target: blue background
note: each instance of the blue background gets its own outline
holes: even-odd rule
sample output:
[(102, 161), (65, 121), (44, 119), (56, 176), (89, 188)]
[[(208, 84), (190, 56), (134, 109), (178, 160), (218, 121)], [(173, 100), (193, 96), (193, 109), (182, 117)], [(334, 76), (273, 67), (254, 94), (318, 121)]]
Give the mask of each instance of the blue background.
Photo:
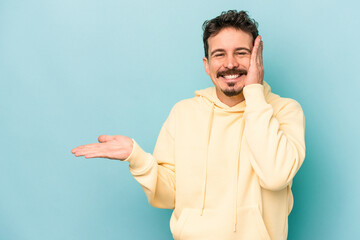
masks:
[(289, 218), (289, 239), (356, 239), (359, 235), (360, 170), (359, 143), (360, 130), (359, 125), (359, 32), (360, 20), (357, 1), (189, 1), (141, 0), (135, 1), (99, 0), (0, 0), (0, 200), (0, 240), (85, 239), (171, 239), (169, 227), (170, 210), (156, 209), (149, 205), (141, 188), (129, 173), (127, 163), (112, 160), (75, 158), (70, 150), (79, 145), (95, 142), (100, 134), (121, 134), (135, 138), (146, 151), (152, 152), (158, 133), (172, 106), (181, 99), (192, 97), (195, 90), (213, 85), (203, 69), (202, 23), (229, 9), (247, 10), (259, 23), (259, 29), (264, 41), (265, 80), (271, 85), (273, 92), (300, 101), (306, 116), (307, 157), (294, 182), (295, 206)]

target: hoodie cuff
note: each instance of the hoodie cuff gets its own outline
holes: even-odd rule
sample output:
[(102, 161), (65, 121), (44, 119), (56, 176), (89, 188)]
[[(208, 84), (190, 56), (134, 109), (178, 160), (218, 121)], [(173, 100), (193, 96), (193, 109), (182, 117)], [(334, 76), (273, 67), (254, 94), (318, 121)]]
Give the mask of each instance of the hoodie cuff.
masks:
[(249, 107), (257, 106), (260, 105), (267, 104), (264, 93), (264, 85), (260, 84), (251, 84), (244, 87), (243, 92), (245, 98), (246, 104)]
[(153, 164), (154, 160), (154, 159), (151, 154), (147, 153), (136, 143), (134, 139), (132, 139), (133, 141), (133, 148), (131, 153), (127, 159), (123, 160), (129, 162), (129, 167), (131, 171), (131, 172), (135, 173), (140, 174), (145, 171)]

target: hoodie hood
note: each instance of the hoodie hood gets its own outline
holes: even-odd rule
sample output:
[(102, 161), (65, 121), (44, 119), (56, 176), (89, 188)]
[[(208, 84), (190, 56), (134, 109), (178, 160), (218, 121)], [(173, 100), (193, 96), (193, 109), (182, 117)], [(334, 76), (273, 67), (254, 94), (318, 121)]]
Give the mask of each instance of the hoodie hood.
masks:
[[(204, 89), (196, 91), (195, 92), (195, 96), (203, 98), (207, 104), (211, 106), (214, 105), (215, 108), (218, 108), (223, 110), (227, 112), (241, 112), (245, 111), (246, 103), (247, 102), (243, 101), (234, 106), (230, 107), (225, 104), (219, 100), (217, 96), (215, 87), (211, 87)], [(267, 100), (271, 92), (271, 87), (264, 81), (263, 80), (264, 91), (264, 95)]]

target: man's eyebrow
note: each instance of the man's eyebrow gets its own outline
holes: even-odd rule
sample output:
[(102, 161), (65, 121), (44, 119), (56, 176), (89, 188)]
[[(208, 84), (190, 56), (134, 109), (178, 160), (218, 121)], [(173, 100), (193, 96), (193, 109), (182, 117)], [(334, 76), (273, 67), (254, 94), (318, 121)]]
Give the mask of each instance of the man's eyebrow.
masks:
[(247, 48), (243, 47), (239, 47), (241, 48), (236, 48), (235, 51), (239, 51), (244, 50), (248, 52), (249, 53), (251, 53), (251, 50)]
[[(235, 51), (245, 51), (249, 53), (251, 53), (251, 50), (249, 48), (243, 47), (238, 47), (240, 48), (236, 48)], [(211, 55), (211, 56), (217, 52), (225, 52), (225, 50), (220, 48), (218, 49), (216, 49), (212, 51), (210, 55)]]

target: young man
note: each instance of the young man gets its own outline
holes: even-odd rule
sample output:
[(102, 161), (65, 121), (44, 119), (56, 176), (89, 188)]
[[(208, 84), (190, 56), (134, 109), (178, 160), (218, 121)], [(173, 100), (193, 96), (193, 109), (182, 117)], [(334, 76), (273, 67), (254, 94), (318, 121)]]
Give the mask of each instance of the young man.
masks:
[(269, 85), (263, 81), (264, 73), (262, 59), (263, 44), (257, 30), (257, 24), (243, 11), (228, 11), (213, 19), (204, 23), (204, 33), (203, 37), (205, 53), (203, 60), (205, 68), (215, 87), (197, 91), (194, 98), (181, 101), (174, 106), (159, 135), (153, 155), (143, 151), (135, 141), (125, 136), (99, 136), (99, 143), (81, 146), (72, 150), (75, 155), (88, 158), (99, 157), (128, 161), (131, 173), (143, 188), (151, 205), (156, 207), (174, 209), (170, 222), (170, 226), (174, 239), (193, 240), (222, 240), (239, 239), (243, 240), (272, 239), (287, 239), (288, 217), (293, 205), (293, 198), (291, 190), (292, 180), (303, 162), (305, 155), (304, 128), (304, 116), (301, 107), (295, 100), (283, 98), (271, 93)]

